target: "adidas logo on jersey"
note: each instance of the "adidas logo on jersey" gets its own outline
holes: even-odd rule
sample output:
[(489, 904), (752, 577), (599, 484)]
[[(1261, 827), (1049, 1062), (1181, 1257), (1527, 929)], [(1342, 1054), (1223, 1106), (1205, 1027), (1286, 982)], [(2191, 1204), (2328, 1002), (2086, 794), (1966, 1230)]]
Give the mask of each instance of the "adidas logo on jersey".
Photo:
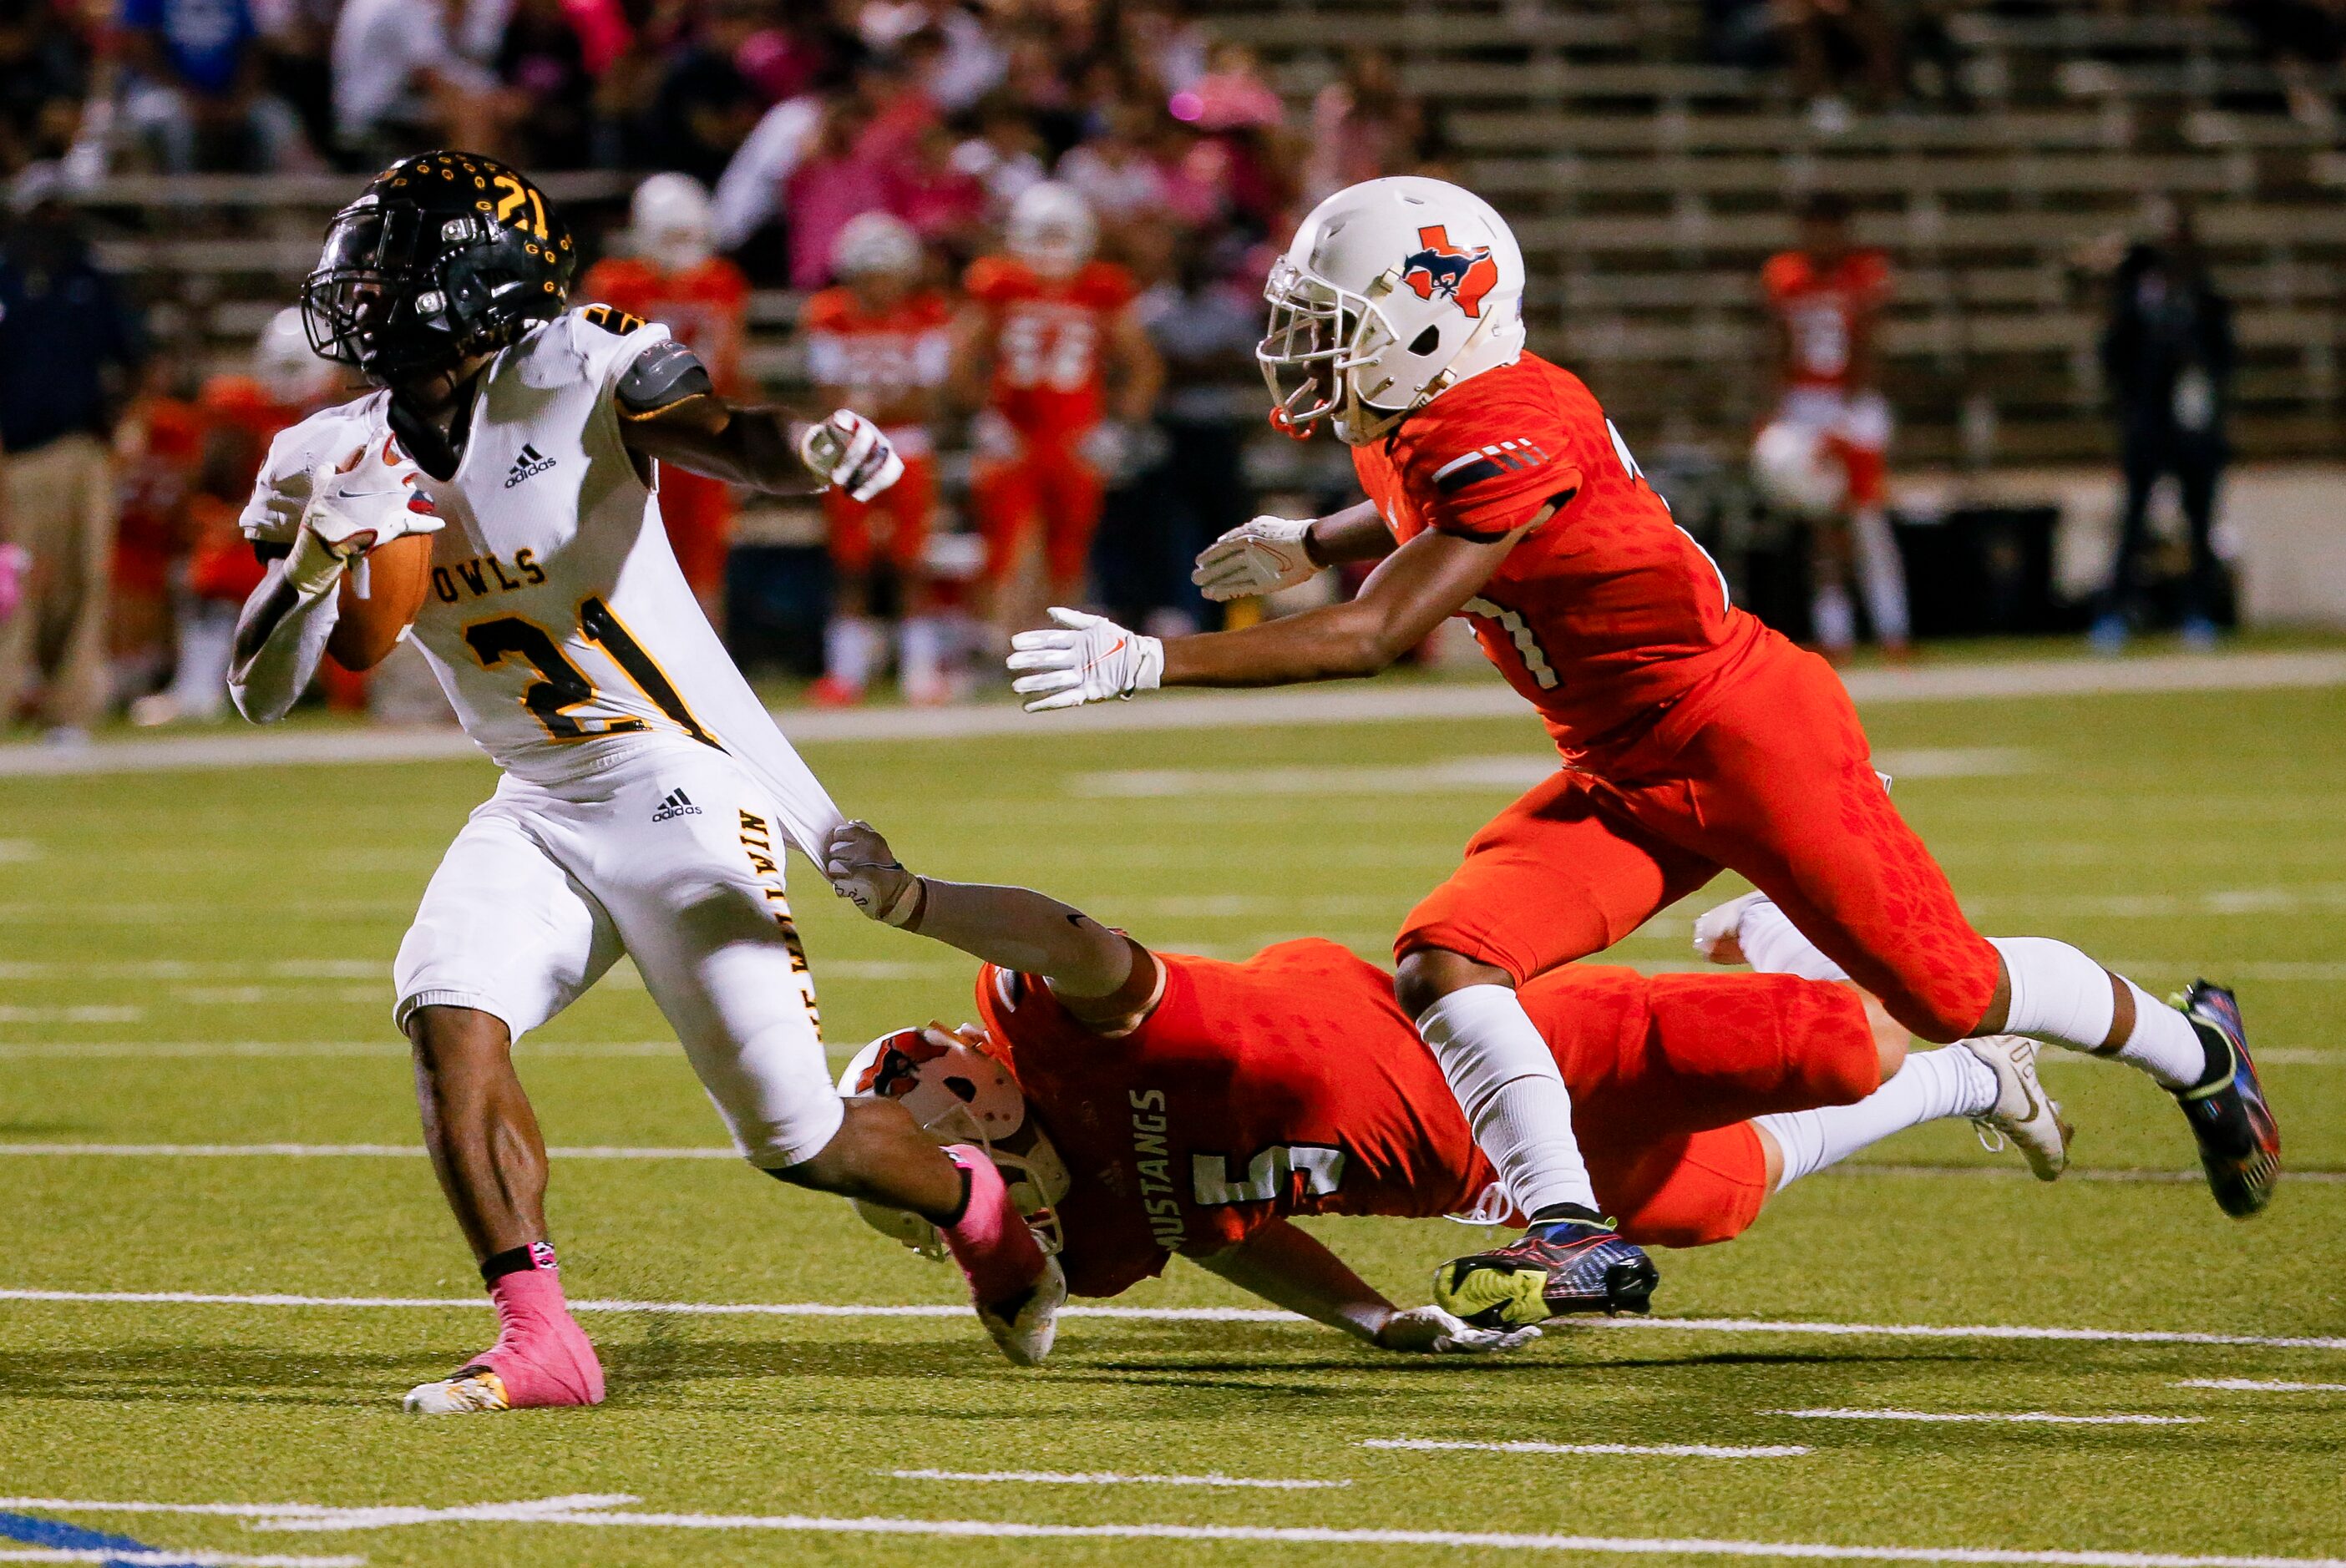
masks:
[(555, 460), (540, 454), (533, 444), (525, 443), (504, 482), (504, 487), (510, 489), (528, 479), (555, 466)]
[(681, 789), (677, 789), (662, 799), (653, 813), (652, 820), (657, 823), (685, 816), (701, 814), (700, 808), (691, 802)]

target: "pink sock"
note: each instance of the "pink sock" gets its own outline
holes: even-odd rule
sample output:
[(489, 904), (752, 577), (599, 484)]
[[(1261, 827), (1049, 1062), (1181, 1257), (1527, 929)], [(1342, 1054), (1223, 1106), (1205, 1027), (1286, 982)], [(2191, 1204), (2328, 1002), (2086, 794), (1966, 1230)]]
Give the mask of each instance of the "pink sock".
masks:
[(605, 1396), (604, 1378), (594, 1348), (568, 1311), (551, 1247), (540, 1244), (543, 1260), (537, 1267), (504, 1275), (489, 1289), (499, 1314), (501, 1329), (495, 1345), (467, 1365), (493, 1370), (503, 1382), (512, 1409), (598, 1404)]
[(949, 1249), (968, 1279), (975, 1300), (989, 1304), (1007, 1300), (1032, 1288), (1046, 1265), (1042, 1252), (1015, 1207), (996, 1167), (982, 1150), (969, 1145), (953, 1145), (944, 1153), (970, 1176), (970, 1197), (961, 1220), (942, 1231)]

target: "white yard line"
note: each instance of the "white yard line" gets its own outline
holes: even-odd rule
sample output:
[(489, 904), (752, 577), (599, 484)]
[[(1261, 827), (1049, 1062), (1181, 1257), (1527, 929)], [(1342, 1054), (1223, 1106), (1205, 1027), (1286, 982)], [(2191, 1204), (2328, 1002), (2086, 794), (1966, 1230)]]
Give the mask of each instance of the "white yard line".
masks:
[(171, 1550), (135, 1551), (107, 1548), (0, 1548), (0, 1563), (100, 1563), (117, 1568), (138, 1568), (148, 1564), (158, 1568), (363, 1568), (368, 1559), (358, 1555), (327, 1556), (232, 1553), (199, 1550)]
[(402, 1514), (397, 1522), (468, 1522), (622, 1528), (906, 1537), (1233, 1542), (1358, 1546), (1426, 1546), (1630, 1556), (1670, 1555), (1734, 1558), (1974, 1564), (2055, 1568), (2346, 1568), (2346, 1559), (1946, 1546), (1878, 1546), (1708, 1538), (1646, 1538), (1438, 1530), (1158, 1523), (1050, 1524), (1007, 1521), (669, 1512), (629, 1510), (597, 1502), (562, 1508), (563, 1499), (446, 1509), (327, 1509), (311, 1505), (159, 1504), (28, 1499), (0, 1501), (0, 1505), (78, 1512), (141, 1512), (243, 1514), (261, 1528), (315, 1531), (380, 1528), (383, 1515)]
[[(1790, 1320), (1626, 1317), (1586, 1319), (1558, 1331), (1642, 1331), (2229, 1346), (2346, 1351), (2346, 1337), (2279, 1337), (2190, 1330), (2105, 1329), (2035, 1326), (1892, 1324)], [(354, 1308), (487, 1308), (485, 1298), (330, 1297), (292, 1294), (239, 1294), (188, 1291), (88, 1291), (0, 1288), (0, 1301), (104, 1304), (224, 1305)], [(717, 1303), (585, 1298), (569, 1302), (573, 1311), (853, 1319), (954, 1319), (967, 1315), (966, 1306), (941, 1304)], [(1063, 1317), (1142, 1321), (1238, 1322), (1299, 1325), (1308, 1320), (1281, 1309), (1225, 1307), (1174, 1308), (1073, 1306), (1061, 1309)]]
[[(1245, 727), (1532, 718), (1527, 704), (1494, 679), (1465, 683), (1399, 682), (1370, 687), (1175, 695), (1034, 717), (1007, 703), (941, 709), (788, 710), (776, 715), (784, 731), (799, 743), (887, 742), (1016, 735), (1055, 736)], [(2315, 687), (2346, 685), (2346, 653), (2301, 651), (2212, 655), (2166, 655), (2119, 660), (2061, 658), (1849, 672), (1843, 681), (1860, 704), (2187, 691)], [(172, 769), (412, 762), (480, 758), (480, 751), (456, 730), (302, 729), (277, 732), (224, 731), (215, 734), (113, 741), (69, 750), (32, 744), (0, 748), (0, 776), (54, 777)]]
[(1529, 1441), (1479, 1441), (1414, 1439), (1363, 1439), (1357, 1446), (1375, 1450), (1422, 1451), (1483, 1451), (1527, 1454), (1603, 1455), (1739, 1459), (1795, 1457), (1809, 1454), (1813, 1451), (1805, 1445), (1728, 1446), (1701, 1444), (1562, 1443)]
[(2039, 1411), (2023, 1412), (1937, 1412), (1915, 1410), (1845, 1408), (1769, 1410), (1765, 1414), (1800, 1419), (1939, 1423), (2001, 1423), (2088, 1425), (2165, 1426), (2202, 1423), (2207, 1417), (2137, 1414), (2077, 1415)]
[(2239, 1391), (2278, 1392), (2346, 1392), (2346, 1383), (2310, 1382), (2239, 1379), (2194, 1379), (2173, 1382), (2169, 1387)]
[(933, 1469), (914, 1469), (874, 1471), (901, 1480), (928, 1480), (964, 1482), (1104, 1486), (1135, 1484), (1182, 1487), (1278, 1490), (1349, 1489), (1352, 1481), (1233, 1477), (1218, 1473), (1198, 1475), (1131, 1474), (1110, 1472), (1068, 1472), (1022, 1471), (976, 1472)]

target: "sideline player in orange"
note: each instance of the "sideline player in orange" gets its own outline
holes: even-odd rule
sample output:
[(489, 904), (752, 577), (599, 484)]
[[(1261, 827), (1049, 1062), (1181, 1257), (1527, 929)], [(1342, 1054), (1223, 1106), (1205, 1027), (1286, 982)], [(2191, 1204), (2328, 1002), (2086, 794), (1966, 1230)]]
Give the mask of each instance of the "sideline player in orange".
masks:
[(1779, 401), (1770, 423), (1812, 444), (1819, 458), (1843, 470), (1841, 502), (1814, 522), (1812, 631), (1829, 658), (1843, 657), (1855, 642), (1854, 613), (1848, 588), (1852, 567), (1862, 588), (1874, 635), (1886, 651), (1902, 655), (1909, 640), (1906, 576), (1887, 515), (1886, 456), (1893, 420), (1879, 387), (1874, 347), (1878, 321), (1892, 289), (1889, 264), (1881, 251), (1853, 247), (1848, 202), (1833, 192), (1810, 196), (1800, 213), (1800, 246), (1769, 260), (1760, 279), (1774, 320)]
[(833, 578), (831, 616), (825, 633), (825, 673), (810, 693), (819, 705), (843, 706), (861, 701), (882, 635), (869, 616), (876, 529), (882, 529), (900, 612), (899, 671), (905, 697), (916, 705), (939, 705), (950, 697), (944, 665), (944, 628), (933, 603), (923, 556), (938, 493), (931, 425), (951, 359), (950, 309), (940, 290), (923, 285), (923, 251), (913, 229), (892, 215), (872, 211), (848, 221), (833, 245), (832, 270), (842, 283), (810, 299), (803, 318), (811, 378), (830, 405), (850, 408), (878, 423), (904, 463), (903, 477), (868, 504), (833, 489), (822, 494)]
[[(746, 277), (733, 262), (714, 253), (712, 201), (705, 188), (688, 175), (659, 172), (646, 178), (634, 192), (626, 238), (629, 253), (597, 261), (582, 281), (576, 296), (664, 326), (707, 367), (718, 393), (738, 399), (746, 392), (742, 359), (750, 288)], [(726, 564), (731, 539), (734, 501), (727, 483), (664, 463), (658, 476), (661, 514), (679, 565), (711, 624), (722, 627)]]
[(954, 384), (958, 401), (978, 410), (971, 498), (986, 544), (984, 582), (996, 600), (1030, 530), (1040, 523), (1046, 572), (1053, 602), (1079, 601), (1107, 482), (1124, 461), (1134, 429), (1148, 418), (1163, 376), (1158, 358), (1132, 308), (1137, 287), (1123, 267), (1095, 258), (1096, 222), (1083, 199), (1066, 185), (1046, 181), (1026, 188), (1014, 202), (1005, 230), (1005, 254), (981, 257), (968, 268), (964, 285), (968, 300), (955, 326)]
[(1543, 716), (1565, 764), (1474, 836), (1461, 870), (1417, 907), (1396, 939), (1398, 999), (1433, 1050), (1484, 1148), (1534, 1224), (1517, 1243), (1444, 1266), (1435, 1299), (1467, 1320), (1510, 1321), (1635, 1304), (1656, 1280), (1650, 1260), (1606, 1225), (1572, 1130), (1569, 1094), (1515, 992), (1534, 976), (1610, 945), (1727, 868), (1753, 881), (1810, 941), (1915, 1034), (1937, 1043), (2012, 1032), (2120, 1059), (2150, 1074), (2183, 1105), (2219, 1206), (2240, 1217), (2264, 1207), (2278, 1175), (2278, 1141), (2229, 991), (2201, 982), (2168, 1007), (2060, 941), (1983, 938), (1967, 921), (1942, 870), (1892, 807), (1850, 699), (1831, 668), (1729, 604), (1723, 576), (1644, 480), (1627, 445), (1578, 379), (1523, 350), (1521, 251), (1501, 217), (1473, 193), (1438, 180), (1399, 176), (1349, 188), (1315, 209), (1268, 281), (1271, 329), (1259, 350), (1282, 424), (1302, 431), (1327, 422), (1350, 446), (1368, 503), (1311, 522), (1259, 517), (1200, 557), (1200, 585), (1224, 599), (1298, 583), (1336, 560), (1382, 561), (1354, 600), (1234, 631), (1158, 641), (1081, 612), (1053, 610), (1059, 629), (1019, 633), (1010, 662), (1031, 709), (1058, 708), (1166, 686), (1255, 686), (1374, 674), (1463, 611), (1492, 661)]
[[(936, 1137), (986, 1145), (1029, 1221), (1056, 1241), (1071, 1293), (1113, 1297), (1182, 1254), (1259, 1295), (1389, 1349), (1463, 1352), (1508, 1349), (1537, 1329), (1470, 1326), (1438, 1305), (1401, 1311), (1289, 1219), (1312, 1214), (1509, 1217), (1512, 1207), (1381, 969), (1319, 938), (1280, 942), (1240, 963), (1153, 951), (1036, 891), (914, 877), (867, 825), (834, 829), (824, 860), (839, 888), (867, 912), (979, 957), (976, 1026), (900, 1030), (871, 1044), (849, 1064), (841, 1091), (897, 1100)], [(1783, 1186), (1910, 1126), (1942, 1117), (1971, 1117), (2020, 1146), (2040, 1178), (2054, 1179), (2066, 1163), (2066, 1127), (2035, 1076), (2035, 1043), (2013, 1035), (1909, 1054), (1906, 1033), (1854, 986), (1782, 974), (1643, 976), (1625, 968), (1565, 964), (1529, 982), (1522, 1000), (1566, 1083), (1597, 1194), (1627, 1237), (1652, 1246), (1693, 1247), (1731, 1239)], [(857, 1207), (885, 1233), (942, 1257), (933, 1226), (893, 1209)], [(1743, 930), (1758, 934), (1764, 912), (1742, 909)]]

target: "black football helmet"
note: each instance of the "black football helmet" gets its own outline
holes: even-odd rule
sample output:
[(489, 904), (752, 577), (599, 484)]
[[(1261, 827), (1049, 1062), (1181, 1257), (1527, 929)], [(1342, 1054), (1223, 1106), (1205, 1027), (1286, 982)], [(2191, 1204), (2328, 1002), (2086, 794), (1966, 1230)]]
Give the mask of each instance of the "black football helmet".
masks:
[(475, 154), (442, 150), (404, 158), (382, 171), (329, 225), (321, 262), (305, 281), (301, 299), (310, 343), (321, 357), (356, 368), (378, 385), (434, 374), (474, 354), (495, 350), (516, 341), (530, 323), (553, 319), (564, 311), (577, 260), (573, 239), (538, 186), (505, 164)]

